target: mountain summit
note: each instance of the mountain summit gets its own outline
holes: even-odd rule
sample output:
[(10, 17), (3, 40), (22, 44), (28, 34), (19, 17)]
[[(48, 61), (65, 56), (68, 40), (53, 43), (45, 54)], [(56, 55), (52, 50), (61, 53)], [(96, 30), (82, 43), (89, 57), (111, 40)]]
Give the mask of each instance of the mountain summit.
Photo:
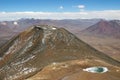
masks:
[(102, 20), (97, 23), (89, 27), (82, 31), (82, 33), (85, 33), (91, 35), (98, 35), (101, 36), (99, 35), (104, 36), (109, 36), (113, 37), (120, 38), (120, 27), (119, 23), (118, 23), (114, 20), (109, 21), (103, 20)]
[(45, 66), (55, 62), (62, 62), (72, 60), (78, 60), (78, 59), (82, 60), (86, 59), (91, 60), (99, 60), (104, 61), (108, 63), (113, 65), (120, 66), (119, 62), (118, 62), (114, 60), (108, 56), (96, 50), (87, 44), (80, 40), (75, 36), (74, 35), (63, 28), (58, 28), (53, 26), (43, 25), (39, 25), (30, 28), (25, 31), (14, 37), (0, 49), (0, 80), (17, 80), (26, 79), (26, 78), (35, 74), (39, 71)]

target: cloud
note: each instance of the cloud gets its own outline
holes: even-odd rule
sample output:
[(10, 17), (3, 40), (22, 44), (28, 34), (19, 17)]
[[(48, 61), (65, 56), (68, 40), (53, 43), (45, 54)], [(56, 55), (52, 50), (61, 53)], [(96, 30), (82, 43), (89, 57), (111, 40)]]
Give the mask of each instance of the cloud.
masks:
[(107, 10), (103, 11), (89, 11), (75, 12), (0, 12), (0, 21), (7, 20), (14, 20), (22, 18), (28, 18), (43, 19), (88, 19), (97, 18), (112, 19), (120, 19), (120, 13), (119, 15), (120, 11), (120, 10)]
[(85, 7), (85, 5), (77, 5), (79, 6), (75, 6), (80, 9), (84, 9)]
[(60, 6), (59, 9), (64, 9), (64, 7), (62, 6)]
[(81, 10), (79, 11), (84, 11), (85, 7), (85, 5), (79, 5), (75, 6), (72, 6), (79, 9)]

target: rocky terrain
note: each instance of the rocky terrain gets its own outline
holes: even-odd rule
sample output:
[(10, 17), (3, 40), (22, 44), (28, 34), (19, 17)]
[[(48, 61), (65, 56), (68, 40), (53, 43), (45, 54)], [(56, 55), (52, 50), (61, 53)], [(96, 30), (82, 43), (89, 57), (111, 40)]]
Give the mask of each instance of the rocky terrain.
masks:
[[(119, 42), (120, 30), (120, 20), (109, 20), (111, 21), (100, 19), (85, 19), (67, 20), (48, 20), (32, 19), (19, 19), (21, 20), (11, 21), (4, 21), (0, 22), (0, 48), (3, 45), (10, 39), (15, 35), (16, 35), (23, 31), (29, 27), (33, 25), (42, 24), (47, 24), (53, 26), (62, 27), (68, 30), (84, 41), (98, 50), (120, 61), (120, 56), (119, 58), (120, 52), (120, 46)], [(90, 39), (92, 40), (89, 40)]]
[(97, 23), (85, 29), (80, 32), (76, 32), (75, 36), (76, 35), (81, 39), (98, 50), (105, 53), (110, 56), (120, 61), (120, 21), (118, 20), (113, 20), (109, 21), (105, 20), (102, 20)]
[[(77, 80), (80, 78), (84, 79), (82, 80), (86, 80), (89, 79), (84, 76), (87, 75), (91, 77), (95, 77), (90, 79), (95, 80), (100, 80), (101, 78), (104, 80), (119, 80), (120, 78), (119, 73), (120, 75), (120, 62), (95, 49), (81, 40), (71, 33), (65, 29), (63, 28), (58, 28), (53, 26), (43, 25), (38, 25), (32, 27), (21, 33), (17, 35), (10, 40), (3, 46), (0, 49), (0, 80), (25, 80), (23, 79), (32, 80)], [(93, 73), (95, 74), (82, 70), (93, 66), (94, 67), (100, 66), (103, 67), (107, 67), (108, 71), (109, 72), (103, 73)], [(78, 75), (81, 74), (80, 76)], [(105, 78), (108, 77), (107, 79)]]
[[(118, 67), (113, 67), (113, 66), (103, 62), (94, 60), (71, 60), (73, 61), (69, 61), (61, 63), (57, 63), (55, 64), (53, 63), (45, 67), (39, 72), (33, 76), (28, 78), (28, 79), (25, 80), (81, 80), (79, 79), (86, 80), (102, 80), (100, 79), (105, 80), (119, 80), (120, 78), (119, 73), (120, 75), (120, 68)], [(92, 66), (96, 67), (97, 66), (106, 66), (108, 68), (108, 72), (102, 73), (93, 73), (85, 71), (83, 70), (88, 67), (92, 67)]]
[(113, 20), (110, 21), (102, 20), (97, 23), (81, 31), (81, 34), (84, 34), (94, 36), (105, 37), (109, 37), (120, 38), (120, 25), (117, 21)]

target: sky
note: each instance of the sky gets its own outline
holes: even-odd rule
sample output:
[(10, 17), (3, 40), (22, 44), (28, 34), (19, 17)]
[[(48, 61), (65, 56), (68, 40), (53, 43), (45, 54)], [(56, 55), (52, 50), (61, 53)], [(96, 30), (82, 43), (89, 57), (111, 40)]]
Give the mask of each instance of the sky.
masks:
[(11, 20), (23, 18), (31, 18), (48, 19), (76, 19), (97, 18), (114, 19), (120, 19), (120, 0), (0, 0), (0, 20)]

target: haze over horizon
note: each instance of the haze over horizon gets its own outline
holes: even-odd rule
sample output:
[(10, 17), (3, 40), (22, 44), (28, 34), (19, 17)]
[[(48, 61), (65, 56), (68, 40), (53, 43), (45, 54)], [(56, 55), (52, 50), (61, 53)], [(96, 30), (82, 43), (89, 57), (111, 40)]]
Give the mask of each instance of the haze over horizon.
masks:
[(7, 20), (14, 20), (22, 18), (27, 18), (44, 19), (87, 19), (96, 18), (113, 19), (120, 19), (120, 14), (119, 16), (120, 10), (120, 5), (119, 7), (120, 1), (116, 0), (19, 0), (21, 1), (13, 0), (1, 0), (0, 7), (0, 21)]

